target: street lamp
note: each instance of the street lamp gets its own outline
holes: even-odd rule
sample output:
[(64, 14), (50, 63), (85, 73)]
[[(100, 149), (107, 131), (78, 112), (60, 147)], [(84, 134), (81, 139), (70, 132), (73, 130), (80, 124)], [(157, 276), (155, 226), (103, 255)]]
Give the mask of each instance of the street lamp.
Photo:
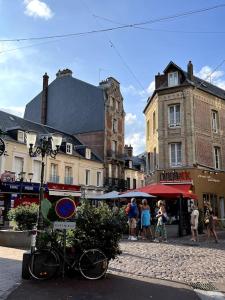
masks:
[(56, 133), (49, 135), (44, 135), (40, 137), (40, 144), (35, 147), (37, 137), (37, 133), (32, 131), (30, 131), (26, 133), (26, 141), (29, 152), (30, 157), (35, 157), (41, 155), (42, 159), (41, 170), (41, 178), (39, 194), (39, 202), (38, 223), (38, 228), (40, 231), (43, 227), (43, 218), (41, 210), (41, 206), (44, 195), (43, 178), (44, 180), (44, 157), (48, 155), (52, 157), (53, 158), (55, 158), (60, 149), (60, 148), (62, 141), (62, 135), (57, 133)]
[(33, 177), (34, 174), (32, 173), (28, 173), (28, 178), (30, 183), (32, 181)]

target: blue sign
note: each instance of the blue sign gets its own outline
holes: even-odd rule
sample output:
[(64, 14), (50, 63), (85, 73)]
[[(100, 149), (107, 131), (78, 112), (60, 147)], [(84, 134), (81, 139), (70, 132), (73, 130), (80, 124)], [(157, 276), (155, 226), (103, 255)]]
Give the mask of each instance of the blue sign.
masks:
[(55, 207), (55, 211), (58, 217), (64, 219), (68, 219), (72, 217), (75, 214), (76, 208), (75, 202), (72, 199), (68, 198), (65, 197), (58, 200)]

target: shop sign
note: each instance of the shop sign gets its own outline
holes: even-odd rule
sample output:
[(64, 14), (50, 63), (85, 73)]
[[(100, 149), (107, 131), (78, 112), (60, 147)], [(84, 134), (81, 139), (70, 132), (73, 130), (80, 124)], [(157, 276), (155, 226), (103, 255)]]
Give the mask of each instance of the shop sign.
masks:
[(208, 182), (220, 183), (221, 181), (222, 180), (213, 178), (209, 175), (203, 175), (199, 174), (198, 177), (199, 178), (207, 179)]
[(188, 182), (192, 181), (192, 178), (190, 176), (190, 172), (186, 171), (180, 171), (182, 172), (174, 171), (170, 171), (168, 172), (162, 172), (158, 175), (160, 175), (160, 182), (172, 182), (176, 181), (177, 182)]

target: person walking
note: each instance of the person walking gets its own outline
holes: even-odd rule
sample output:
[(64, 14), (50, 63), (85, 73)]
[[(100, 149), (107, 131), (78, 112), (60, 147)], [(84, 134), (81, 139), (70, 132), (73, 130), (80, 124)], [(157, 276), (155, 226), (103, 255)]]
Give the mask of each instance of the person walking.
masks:
[(137, 239), (136, 234), (136, 230), (138, 214), (138, 210), (135, 198), (132, 198), (130, 203), (127, 205), (129, 205), (128, 216), (129, 231), (129, 235), (128, 239), (133, 240), (131, 241), (136, 241)]
[(166, 225), (165, 225), (167, 221), (167, 215), (165, 207), (165, 203), (161, 200), (159, 200), (157, 204), (159, 208), (158, 212), (156, 216), (157, 220), (157, 223), (155, 231), (155, 242), (160, 242), (160, 240), (166, 242), (167, 242), (167, 236)]
[(196, 242), (198, 241), (198, 225), (199, 213), (198, 208), (196, 202), (193, 206), (193, 209), (191, 215), (191, 230), (192, 236), (191, 241)]
[(211, 239), (210, 238), (210, 234), (211, 235), (209, 227), (210, 217), (212, 210), (212, 209), (211, 205), (209, 201), (204, 201), (204, 223), (207, 233), (207, 240)]
[(142, 200), (141, 215), (141, 221), (142, 235), (142, 239), (148, 239), (146, 238), (150, 235), (148, 234), (151, 233), (151, 238), (153, 235), (152, 236), (151, 226), (151, 217), (150, 208), (148, 204), (146, 199), (144, 199)]
[(209, 222), (208, 227), (209, 233), (209, 237), (212, 236), (213, 236), (214, 240), (215, 238), (215, 243), (218, 243), (218, 239), (217, 234), (215, 229), (215, 225), (217, 218), (214, 214), (214, 212), (212, 211), (210, 211)]

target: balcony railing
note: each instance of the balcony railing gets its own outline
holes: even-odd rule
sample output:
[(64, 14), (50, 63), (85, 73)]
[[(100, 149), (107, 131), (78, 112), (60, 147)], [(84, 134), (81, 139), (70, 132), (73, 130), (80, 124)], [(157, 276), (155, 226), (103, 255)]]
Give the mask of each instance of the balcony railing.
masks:
[(64, 179), (64, 183), (67, 184), (68, 184), (72, 185), (73, 183), (73, 177), (69, 176), (66, 176)]
[(106, 178), (105, 180), (104, 187), (108, 190), (110, 191), (113, 190), (119, 191), (123, 191), (127, 189), (127, 185), (126, 180), (117, 178)]
[(122, 160), (124, 159), (124, 154), (118, 153), (118, 151), (108, 150), (107, 151), (107, 157), (110, 158)]
[(57, 175), (52, 175), (49, 177), (49, 181), (55, 183), (59, 183), (59, 176)]

